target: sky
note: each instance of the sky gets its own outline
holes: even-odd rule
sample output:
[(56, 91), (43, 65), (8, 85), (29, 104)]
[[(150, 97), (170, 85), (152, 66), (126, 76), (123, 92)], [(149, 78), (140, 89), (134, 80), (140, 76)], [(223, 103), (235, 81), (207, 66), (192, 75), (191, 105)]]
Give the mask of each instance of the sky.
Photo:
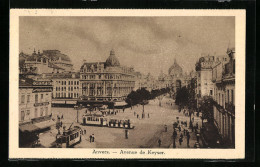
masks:
[(184, 16), (150, 17), (67, 17), (40, 16), (35, 17), (27, 16), (22, 16), (19, 21), (19, 51), (29, 54), (33, 53), (34, 48), (38, 51), (55, 49), (60, 51), (70, 57), (76, 71), (80, 68), (84, 60), (90, 62), (105, 61), (109, 55), (111, 49), (114, 49), (115, 53), (119, 60), (121, 65), (132, 67), (137, 71), (146, 74), (150, 72), (152, 75), (157, 76), (162, 72), (167, 73), (170, 66), (174, 63), (175, 58), (178, 64), (183, 67), (183, 71), (188, 72), (195, 69), (195, 62), (203, 55), (225, 55), (227, 48), (235, 46), (235, 18), (230, 16), (226, 17), (204, 16)]

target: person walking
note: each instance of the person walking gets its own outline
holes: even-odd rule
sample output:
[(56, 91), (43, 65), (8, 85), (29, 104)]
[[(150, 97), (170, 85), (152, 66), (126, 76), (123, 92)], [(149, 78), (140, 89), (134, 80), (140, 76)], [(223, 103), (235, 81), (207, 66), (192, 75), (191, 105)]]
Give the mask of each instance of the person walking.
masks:
[(135, 117), (136, 113), (134, 110), (134, 115)]
[(127, 129), (125, 131), (125, 139), (128, 139), (128, 135), (129, 133)]
[(137, 118), (139, 118), (139, 115), (137, 113)]
[(161, 144), (162, 142), (159, 138), (158, 143), (159, 147), (161, 147)]
[(149, 113), (148, 114), (148, 118), (150, 118)]
[(165, 132), (167, 132), (167, 125), (164, 125)]
[(190, 136), (189, 132), (187, 132), (187, 147), (191, 147), (189, 145)]
[(179, 129), (179, 132), (181, 132), (181, 126), (179, 124), (179, 128), (178, 126)]
[(197, 140), (198, 144), (199, 142), (200, 134), (198, 133), (196, 134)]
[(183, 134), (181, 132), (180, 137), (181, 138), (183, 138)]
[(91, 144), (92, 140), (92, 135), (90, 135), (89, 138), (91, 140), (89, 140)]
[(95, 140), (94, 134), (92, 134), (92, 142), (96, 141)]
[(183, 141), (183, 138), (181, 136), (179, 139), (179, 144), (181, 145)]

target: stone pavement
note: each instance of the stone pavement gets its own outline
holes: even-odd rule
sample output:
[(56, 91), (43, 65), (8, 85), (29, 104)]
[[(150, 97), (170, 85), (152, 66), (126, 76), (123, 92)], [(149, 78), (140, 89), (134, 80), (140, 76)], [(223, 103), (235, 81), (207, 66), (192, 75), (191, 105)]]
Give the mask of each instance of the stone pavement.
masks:
[[(129, 138), (125, 139), (124, 129), (120, 128), (97, 127), (93, 126), (83, 126), (79, 124), (82, 122), (82, 116), (86, 109), (79, 110), (79, 123), (76, 123), (77, 110), (75, 110), (72, 108), (52, 108), (53, 112), (53, 119), (57, 118), (57, 115), (61, 116), (62, 114), (64, 119), (62, 119), (63, 124), (68, 128), (72, 122), (74, 126), (75, 125), (80, 126), (88, 132), (82, 136), (82, 142), (74, 146), (78, 148), (158, 148), (158, 140), (161, 139), (162, 143), (161, 148), (172, 148), (173, 138), (172, 140), (173, 128), (173, 123), (177, 121), (176, 118), (178, 116), (180, 121), (185, 121), (189, 122), (189, 117), (185, 116), (182, 112), (178, 113), (178, 106), (175, 105), (173, 100), (167, 97), (162, 100), (162, 106), (159, 106), (159, 100), (150, 100), (148, 104), (144, 106), (145, 119), (140, 118), (142, 113), (143, 113), (143, 109), (142, 105), (136, 106), (135, 105), (131, 111), (131, 108), (126, 108), (124, 112), (121, 109), (120, 112), (115, 115), (111, 115), (107, 116), (108, 118), (123, 119), (130, 119), (131, 123), (136, 127), (133, 129), (129, 130)], [(48, 147), (53, 140), (57, 133), (56, 127), (53, 127), (51, 131), (40, 135), (40, 139), (44, 146)], [(182, 145), (179, 145), (178, 141), (179, 137), (179, 132), (176, 140), (176, 144), (177, 148), (187, 148), (186, 138), (185, 136)], [(191, 136), (190, 141), (190, 145), (192, 148), (196, 140), (195, 134), (190, 133)], [(94, 133), (96, 141), (93, 143), (89, 143), (89, 136)], [(198, 122), (200, 127), (200, 122), (201, 122), (199, 117), (194, 117), (194, 123)], [(164, 133), (164, 125), (167, 125), (168, 131)], [(137, 116), (133, 113), (139, 114), (139, 119)], [(149, 112), (149, 118), (147, 117)]]

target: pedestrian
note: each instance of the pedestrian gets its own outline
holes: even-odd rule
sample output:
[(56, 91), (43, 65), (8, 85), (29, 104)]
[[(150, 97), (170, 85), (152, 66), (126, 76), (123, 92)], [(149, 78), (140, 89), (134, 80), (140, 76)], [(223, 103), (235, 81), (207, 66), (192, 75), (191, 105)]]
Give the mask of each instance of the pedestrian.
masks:
[(165, 132), (167, 132), (167, 125), (164, 125)]
[(139, 118), (139, 115), (137, 113), (137, 118)]
[(181, 132), (181, 126), (179, 124), (179, 128), (178, 126), (179, 129), (179, 132)]
[(187, 147), (191, 147), (189, 145), (190, 136), (188, 132), (187, 133)]
[(84, 134), (86, 134), (86, 129), (84, 129)]
[(95, 140), (94, 134), (92, 134), (92, 142), (96, 141)]
[(162, 142), (161, 141), (159, 138), (158, 143), (159, 147), (160, 147)]
[(61, 116), (61, 119), (63, 119), (63, 113)]
[(148, 114), (148, 118), (150, 118), (149, 113)]
[(198, 133), (196, 134), (197, 140), (198, 144), (199, 142), (200, 134)]
[(183, 141), (183, 138), (181, 136), (179, 139), (179, 144), (181, 145)]
[(183, 134), (181, 132), (180, 137), (181, 138), (183, 138)]
[(136, 114), (136, 112), (134, 112), (134, 117)]
[(89, 138), (91, 140), (89, 140), (91, 144), (92, 140), (92, 135), (90, 135)]
[(128, 130), (126, 128), (125, 133), (125, 139), (128, 139)]
[(176, 138), (177, 137), (177, 133), (175, 129), (174, 128), (173, 137)]
[(186, 129), (183, 130), (184, 136), (186, 135)]
[(60, 125), (62, 128), (63, 123), (64, 122), (60, 121)]

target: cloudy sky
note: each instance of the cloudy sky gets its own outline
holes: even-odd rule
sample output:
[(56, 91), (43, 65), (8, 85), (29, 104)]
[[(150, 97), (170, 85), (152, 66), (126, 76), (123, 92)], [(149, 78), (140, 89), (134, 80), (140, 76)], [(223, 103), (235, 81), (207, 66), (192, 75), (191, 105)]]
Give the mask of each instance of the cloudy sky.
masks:
[(33, 49), (39, 50), (56, 49), (70, 56), (76, 71), (80, 68), (84, 59), (89, 62), (105, 61), (108, 56), (111, 49), (114, 49), (117, 57), (122, 65), (133, 66), (135, 70), (144, 73), (150, 73), (156, 76), (162, 71), (167, 74), (168, 69), (173, 63), (175, 58), (182, 67), (184, 71), (188, 72), (195, 68), (195, 63), (202, 54), (224, 55), (228, 46), (235, 46), (235, 17), (20, 17), (20, 27), (19, 39), (20, 46), (19, 50), (29, 54), (33, 53)]

